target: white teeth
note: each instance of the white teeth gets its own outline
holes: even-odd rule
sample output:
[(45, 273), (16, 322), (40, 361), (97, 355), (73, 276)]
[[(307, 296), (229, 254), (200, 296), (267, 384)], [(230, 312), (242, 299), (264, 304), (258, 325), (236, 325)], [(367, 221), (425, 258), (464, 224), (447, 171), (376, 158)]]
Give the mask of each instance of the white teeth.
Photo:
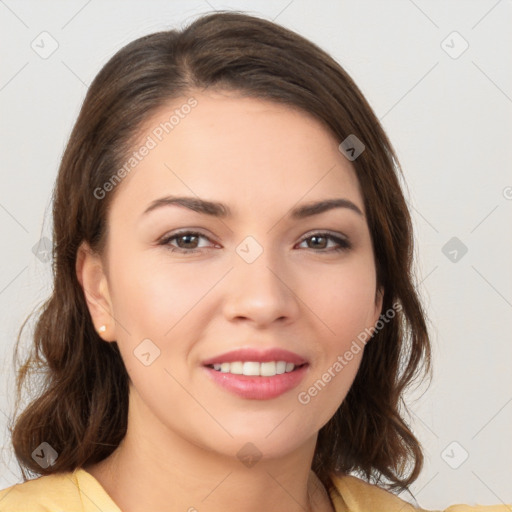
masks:
[(276, 367), (276, 362), (272, 361), (273, 362), (264, 362), (260, 364), (260, 371), (262, 376), (273, 376), (277, 374)]
[(249, 376), (256, 376), (260, 374), (260, 364), (257, 362), (244, 362), (243, 365), (243, 374)]
[(217, 363), (213, 364), (214, 370), (224, 373), (229, 373), (250, 376), (263, 376), (268, 377), (290, 372), (295, 369), (295, 365), (292, 363), (284, 361), (256, 362), (248, 361), (244, 362), (239, 361), (235, 362), (231, 362)]
[(285, 373), (286, 369), (286, 364), (288, 364), (284, 361), (278, 361), (276, 364), (276, 372), (277, 374), (281, 374)]
[(236, 374), (243, 374), (243, 363), (239, 361), (235, 362), (230, 363), (230, 366), (229, 373)]

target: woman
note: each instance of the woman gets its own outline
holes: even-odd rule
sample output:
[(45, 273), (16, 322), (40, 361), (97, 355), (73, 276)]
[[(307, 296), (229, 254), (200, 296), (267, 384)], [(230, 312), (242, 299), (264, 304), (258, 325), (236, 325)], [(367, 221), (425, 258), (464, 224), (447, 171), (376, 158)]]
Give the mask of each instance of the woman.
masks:
[[(392, 492), (406, 489), (419, 476), (423, 462), (422, 448), (399, 411), (402, 394), (415, 378), (430, 371), (430, 347), (425, 315), (413, 284), (411, 219), (398, 181), (399, 166), (392, 146), (361, 92), (341, 67), (317, 46), (288, 30), (261, 19), (233, 12), (205, 15), (182, 31), (161, 32), (140, 38), (123, 48), (105, 65), (91, 85), (61, 163), (54, 196), (54, 291), (37, 322), (34, 353), (21, 369), (18, 386), (42, 364), (47, 368), (45, 387), (13, 424), (11, 439), (26, 481), (26, 470), (41, 476), (0, 492), (0, 510), (202, 511), (237, 510), (337, 511), (418, 510)], [(505, 507), (463, 507), (456, 510), (509, 510)]]

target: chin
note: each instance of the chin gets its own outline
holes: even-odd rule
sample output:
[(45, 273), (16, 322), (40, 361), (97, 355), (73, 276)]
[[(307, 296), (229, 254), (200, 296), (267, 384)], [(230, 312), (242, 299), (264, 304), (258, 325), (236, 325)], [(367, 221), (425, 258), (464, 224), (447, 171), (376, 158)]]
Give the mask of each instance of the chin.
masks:
[(290, 429), (285, 427), (286, 419), (283, 424), (275, 423), (272, 428), (262, 427), (258, 423), (246, 428), (226, 428), (233, 437), (219, 433), (214, 441), (211, 436), (204, 440), (208, 449), (231, 457), (235, 455), (243, 464), (245, 460), (251, 461), (277, 459), (286, 457), (306, 444), (311, 443), (313, 450), (316, 443), (316, 437), (317, 431), (312, 432), (308, 437), (303, 429), (299, 428)]

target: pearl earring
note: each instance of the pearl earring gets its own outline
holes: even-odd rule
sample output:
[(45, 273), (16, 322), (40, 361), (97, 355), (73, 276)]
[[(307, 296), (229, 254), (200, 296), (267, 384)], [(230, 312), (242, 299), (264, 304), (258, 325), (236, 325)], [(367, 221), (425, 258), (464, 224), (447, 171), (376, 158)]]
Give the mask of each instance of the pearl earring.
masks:
[(104, 333), (106, 331), (106, 327), (107, 326), (103, 325), (99, 327), (98, 331), (102, 333)]

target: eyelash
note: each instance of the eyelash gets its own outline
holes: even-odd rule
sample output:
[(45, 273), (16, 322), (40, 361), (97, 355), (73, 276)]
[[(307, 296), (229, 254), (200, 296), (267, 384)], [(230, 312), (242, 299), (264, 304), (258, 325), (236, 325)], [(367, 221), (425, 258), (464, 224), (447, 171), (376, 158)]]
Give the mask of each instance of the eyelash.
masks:
[[(184, 249), (169, 245), (172, 240), (188, 235), (191, 235), (204, 238), (208, 240), (210, 239), (203, 234), (195, 231), (182, 231), (168, 236), (164, 236), (157, 245), (167, 246), (167, 249), (172, 252), (176, 252), (184, 254), (188, 254), (201, 252), (202, 249)], [(328, 232), (315, 232), (304, 238), (298, 243), (301, 244), (308, 239), (315, 237), (320, 237), (329, 239), (336, 242), (340, 247), (328, 250), (326, 249), (318, 249), (320, 250), (310, 249), (316, 252), (326, 252), (326, 253), (347, 251), (353, 247), (348, 240), (333, 235)]]

